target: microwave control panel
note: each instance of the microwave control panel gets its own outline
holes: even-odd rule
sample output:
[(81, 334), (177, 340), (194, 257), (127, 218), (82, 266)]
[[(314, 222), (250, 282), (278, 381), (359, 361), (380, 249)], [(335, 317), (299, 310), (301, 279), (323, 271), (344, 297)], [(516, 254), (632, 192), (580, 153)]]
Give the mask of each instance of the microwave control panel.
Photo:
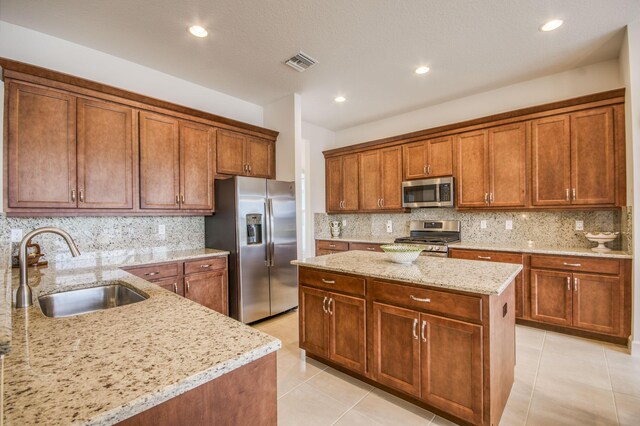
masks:
[(451, 201), (451, 184), (447, 183), (444, 183), (439, 185), (440, 198), (440, 202), (446, 202)]

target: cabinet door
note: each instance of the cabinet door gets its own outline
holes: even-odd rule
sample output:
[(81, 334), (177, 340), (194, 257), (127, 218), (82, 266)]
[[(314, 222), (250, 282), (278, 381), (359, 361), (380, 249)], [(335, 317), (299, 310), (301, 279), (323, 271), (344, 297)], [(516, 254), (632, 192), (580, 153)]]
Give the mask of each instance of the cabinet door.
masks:
[(246, 175), (246, 158), (245, 147), (246, 138), (244, 135), (230, 131), (222, 130), (218, 130), (217, 134), (216, 149), (217, 173), (235, 175)]
[(427, 141), (427, 149), (428, 153), (427, 158), (427, 173), (429, 177), (450, 176), (453, 174), (453, 137), (449, 136), (448, 137), (433, 139)]
[(489, 181), (488, 152), (488, 140), (486, 131), (477, 131), (463, 134), (457, 136), (457, 163), (458, 171), (457, 175), (458, 193), (458, 207), (484, 207), (488, 206)]
[(275, 178), (275, 166), (274, 143), (269, 141), (256, 138), (248, 137), (246, 143), (246, 153), (247, 157), (246, 162), (248, 164), (249, 172), (248, 174), (253, 177)]
[(343, 211), (357, 211), (359, 208), (359, 163), (358, 154), (352, 154), (350, 155), (346, 155), (342, 157), (342, 175)]
[(380, 150), (373, 150), (359, 154), (359, 181), (362, 183), (359, 185), (360, 195), (360, 209), (365, 210), (377, 210), (381, 208), (381, 200), (382, 196), (381, 191), (381, 152)]
[(326, 183), (326, 208), (327, 212), (338, 212), (341, 210), (342, 202), (342, 157), (333, 157), (326, 159), (325, 163)]
[(436, 316), (421, 314), (420, 330), (421, 346), (420, 352), (421, 364), (421, 399), (436, 407), (474, 424), (482, 423), (483, 389), (483, 357), (482, 326)]
[(8, 141), (7, 160), (8, 174), (7, 184), (8, 194), (8, 206), (18, 208), (75, 208), (77, 204), (76, 191), (76, 110), (75, 97), (61, 92), (10, 82), (8, 89)]
[(570, 120), (568, 115), (560, 115), (532, 121), (531, 127), (532, 177), (532, 204), (536, 206), (561, 205), (570, 205), (571, 174), (570, 157)]
[(213, 148), (212, 135), (213, 131), (210, 127), (194, 123), (180, 122), (180, 209), (205, 210), (213, 210)]
[(571, 273), (531, 269), (530, 274), (531, 300), (531, 316), (532, 320), (561, 325), (571, 325), (572, 321), (572, 306)]
[(355, 371), (365, 374), (366, 364), (366, 303), (364, 299), (341, 295), (331, 293), (328, 305), (328, 309), (330, 316), (329, 337), (329, 358), (333, 361)]
[(228, 315), (228, 305), (227, 296), (228, 292), (227, 285), (227, 270), (226, 270), (189, 275), (184, 277), (185, 297), (193, 301), (225, 315)]
[(607, 107), (575, 113), (571, 115), (571, 186), (575, 193), (572, 197), (572, 204), (584, 205), (601, 204), (615, 204), (615, 170), (613, 124), (613, 108)]
[(141, 209), (179, 209), (179, 184), (180, 179), (179, 172), (179, 128), (178, 121), (170, 117), (144, 112), (140, 112), (140, 195)]
[(402, 209), (402, 152), (400, 147), (387, 148), (380, 151), (381, 161), (381, 204), (383, 209)]
[(183, 279), (178, 277), (173, 277), (171, 278), (167, 278), (156, 280), (151, 281), (152, 283), (157, 285), (167, 290), (175, 293), (184, 297)]
[(375, 379), (381, 383), (415, 396), (420, 396), (420, 343), (418, 339), (418, 333), (419, 313), (409, 310), (374, 302), (373, 307), (374, 336), (373, 340), (374, 350), (373, 358)]
[(621, 278), (591, 274), (575, 274), (573, 276), (574, 285), (573, 302), (573, 326), (591, 331), (607, 333), (616, 335), (620, 333), (620, 317), (622, 310), (620, 301), (621, 297), (622, 283)]
[(321, 356), (327, 356), (329, 344), (329, 326), (326, 308), (326, 303), (329, 298), (329, 293), (303, 286), (299, 286), (299, 338), (300, 348)]
[(526, 142), (526, 128), (524, 123), (516, 124), (489, 129), (488, 133), (490, 152), (489, 166), (490, 186), (490, 205), (497, 207), (525, 207)]
[(78, 208), (107, 208), (128, 209), (133, 208), (132, 185), (133, 149), (132, 126), (133, 109), (124, 106), (96, 100), (78, 99), (77, 108), (77, 144)]
[(418, 142), (403, 146), (404, 168), (404, 179), (406, 180), (426, 178), (427, 174), (426, 172), (428, 149), (425, 142)]

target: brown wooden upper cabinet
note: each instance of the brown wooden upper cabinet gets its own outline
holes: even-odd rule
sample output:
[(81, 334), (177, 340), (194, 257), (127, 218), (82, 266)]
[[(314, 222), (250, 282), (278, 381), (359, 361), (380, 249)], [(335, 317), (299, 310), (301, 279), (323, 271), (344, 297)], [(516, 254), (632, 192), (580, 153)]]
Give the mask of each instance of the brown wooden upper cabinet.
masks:
[(393, 147), (391, 148), (368, 151), (359, 154), (359, 170), (360, 210), (397, 210), (402, 208), (401, 190), (402, 180), (402, 152), (401, 147)]
[(524, 207), (526, 203), (525, 195), (526, 157), (526, 123), (517, 123), (512, 125), (501, 126), (478, 131), (469, 132), (458, 135), (456, 139), (457, 180), (458, 192), (458, 207), (467, 208)]
[(539, 119), (532, 122), (532, 205), (537, 206), (591, 205), (615, 205), (616, 200), (615, 150), (614, 141), (614, 116), (612, 107), (604, 107)]
[(183, 210), (213, 210), (213, 128), (195, 123), (183, 122), (168, 116), (144, 112), (140, 112), (140, 204), (142, 209)]
[(429, 178), (429, 177), (450, 176), (453, 174), (453, 136), (447, 136), (408, 144), (403, 146), (404, 170), (403, 176), (405, 180)]
[(275, 178), (275, 145), (273, 141), (253, 137), (236, 132), (225, 130), (218, 130), (217, 139), (217, 173), (223, 174), (252, 176), (253, 177)]
[(358, 211), (359, 207), (359, 154), (349, 154), (345, 155), (327, 158), (325, 163), (326, 195), (326, 213), (353, 212)]
[(109, 102), (76, 97), (66, 93), (40, 87), (11, 82), (9, 86), (8, 193), (8, 207), (15, 208), (100, 209), (133, 209), (133, 166), (132, 109)]

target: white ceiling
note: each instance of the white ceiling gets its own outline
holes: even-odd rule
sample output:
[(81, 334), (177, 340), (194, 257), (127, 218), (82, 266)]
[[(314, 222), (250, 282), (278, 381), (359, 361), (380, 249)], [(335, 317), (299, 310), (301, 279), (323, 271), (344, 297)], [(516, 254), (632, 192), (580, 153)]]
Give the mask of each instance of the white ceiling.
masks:
[[(340, 129), (517, 82), (617, 57), (626, 24), (640, 17), (640, 0), (232, 0), (55, 0), (0, 0), (0, 19), (90, 47), (167, 73), (263, 106), (295, 91), (302, 95), (304, 120), (334, 130)], [(302, 74), (283, 65), (282, 61), (301, 50), (320, 62)], [(565, 20), (565, 25), (552, 33), (540, 33), (537, 28), (547, 20), (558, 17)], [(205, 26), (211, 34), (205, 39), (194, 39), (185, 29), (195, 23)], [(415, 75), (412, 69), (423, 64), (430, 66), (431, 72), (422, 76)], [(347, 102), (337, 105), (332, 99), (338, 94), (346, 96)]]

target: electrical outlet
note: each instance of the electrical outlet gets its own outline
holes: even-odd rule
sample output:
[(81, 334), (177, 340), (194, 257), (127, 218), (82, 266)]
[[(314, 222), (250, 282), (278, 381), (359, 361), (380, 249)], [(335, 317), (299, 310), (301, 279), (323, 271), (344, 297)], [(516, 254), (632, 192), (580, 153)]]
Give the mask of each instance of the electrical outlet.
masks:
[(165, 225), (164, 224), (160, 224), (159, 226), (158, 224), (158, 234), (161, 235), (165, 235), (166, 231)]
[(347, 226), (347, 222), (346, 219), (343, 219), (342, 222), (342, 226), (345, 227)]
[(388, 220), (386, 224), (386, 230), (388, 233), (392, 233), (393, 232), (393, 228), (392, 221), (390, 220)]
[(21, 242), (21, 241), (23, 237), (23, 233), (22, 229), (11, 229), (11, 242)]
[(576, 220), (575, 223), (575, 230), (578, 231), (583, 231), (584, 229), (584, 222), (581, 220)]
[(513, 224), (512, 220), (506, 220), (505, 225), (505, 229), (508, 230), (512, 230), (513, 228)]
[(486, 229), (487, 227), (487, 221), (485, 220), (481, 220), (480, 224), (480, 228), (482, 229)]

